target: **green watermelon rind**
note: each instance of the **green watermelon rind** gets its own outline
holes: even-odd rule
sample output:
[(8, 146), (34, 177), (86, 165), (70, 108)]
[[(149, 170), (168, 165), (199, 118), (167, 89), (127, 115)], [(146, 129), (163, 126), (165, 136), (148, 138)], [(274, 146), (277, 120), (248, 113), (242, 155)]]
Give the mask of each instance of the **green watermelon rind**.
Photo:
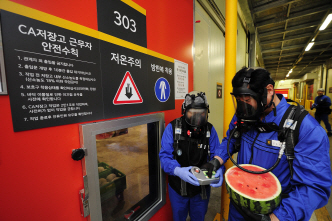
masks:
[[(251, 212), (259, 214), (268, 214), (272, 212), (275, 208), (279, 206), (281, 199), (281, 191), (282, 189), (279, 181), (275, 175), (273, 173), (269, 172), (276, 180), (278, 185), (278, 188), (277, 193), (268, 199), (255, 199), (248, 196), (239, 192), (233, 188), (232, 187), (228, 182), (227, 177), (228, 172), (233, 168), (237, 166), (232, 166), (234, 167), (229, 168), (225, 174), (225, 178), (226, 188), (228, 193), (232, 199), (237, 205), (242, 206), (250, 210)], [(241, 164), (240, 167), (247, 166), (253, 166), (266, 170), (263, 168), (255, 165), (249, 164)]]

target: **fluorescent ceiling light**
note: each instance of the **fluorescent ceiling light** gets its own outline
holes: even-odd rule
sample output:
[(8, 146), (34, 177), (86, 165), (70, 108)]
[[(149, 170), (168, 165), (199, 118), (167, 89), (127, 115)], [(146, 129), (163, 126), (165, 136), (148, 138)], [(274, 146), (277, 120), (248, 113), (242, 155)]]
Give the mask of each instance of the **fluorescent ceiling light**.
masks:
[(330, 14), (329, 14), (319, 29), (321, 32), (323, 30), (328, 26), (332, 19), (332, 13)]
[(314, 44), (314, 42), (310, 42), (307, 46), (305, 50), (305, 51), (309, 51)]

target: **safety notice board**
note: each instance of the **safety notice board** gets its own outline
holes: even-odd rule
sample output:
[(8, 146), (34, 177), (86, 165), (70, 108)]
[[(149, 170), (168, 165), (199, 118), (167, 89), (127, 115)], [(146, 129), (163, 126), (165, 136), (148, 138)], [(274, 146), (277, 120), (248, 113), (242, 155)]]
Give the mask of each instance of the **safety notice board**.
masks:
[[(102, 40), (86, 35), (10, 12), (1, 9), (1, 17), (5, 64), (14, 131), (21, 131), (67, 124), (125, 116), (165, 110), (174, 109), (174, 63), (151, 55), (142, 51), (133, 50), (129, 47), (120, 46), (115, 43)], [(136, 43), (143, 45), (147, 43), (143, 41)]]

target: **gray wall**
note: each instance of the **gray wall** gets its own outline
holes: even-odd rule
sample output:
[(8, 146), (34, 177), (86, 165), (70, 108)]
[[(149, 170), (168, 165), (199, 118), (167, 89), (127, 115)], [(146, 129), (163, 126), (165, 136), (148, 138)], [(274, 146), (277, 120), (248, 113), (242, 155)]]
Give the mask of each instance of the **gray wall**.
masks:
[[(216, 99), (217, 87), (217, 83), (222, 83), (224, 85), (225, 39), (222, 32), (197, 1), (196, 0), (195, 9), (195, 21), (200, 20), (201, 22), (195, 24), (194, 43), (195, 50), (194, 51), (194, 90), (203, 91), (207, 94), (207, 98), (210, 106), (209, 122), (213, 124), (221, 140), (223, 136), (223, 125), (224, 103), (224, 99)], [(224, 98), (224, 91), (223, 96)]]

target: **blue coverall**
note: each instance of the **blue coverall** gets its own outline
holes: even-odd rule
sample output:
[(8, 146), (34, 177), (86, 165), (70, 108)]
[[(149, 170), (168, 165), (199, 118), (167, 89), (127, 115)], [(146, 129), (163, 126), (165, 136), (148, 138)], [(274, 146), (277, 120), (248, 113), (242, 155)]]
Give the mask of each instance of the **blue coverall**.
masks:
[[(193, 197), (184, 197), (180, 195), (168, 185), (169, 191), (168, 190), (171, 203), (174, 221), (185, 221), (187, 217), (188, 211), (191, 221), (203, 221), (207, 210), (210, 193), (210, 188), (207, 188), (207, 199), (202, 201), (200, 194), (198, 194)], [(174, 152), (173, 143), (174, 142), (173, 135), (173, 130), (171, 122), (166, 128), (163, 134), (161, 142), (161, 150), (159, 154), (162, 169), (168, 174), (174, 176), (174, 169), (181, 166), (173, 157), (173, 150)], [(209, 141), (211, 156), (211, 160), (215, 155), (216, 148), (220, 145), (219, 139), (216, 131), (214, 127), (212, 127)]]
[(319, 125), (322, 119), (324, 123), (327, 131), (330, 133), (332, 132), (331, 130), (331, 126), (328, 119), (328, 116), (330, 113), (331, 100), (328, 96), (324, 95), (320, 95), (315, 98), (315, 102), (312, 106), (312, 108), (316, 108), (315, 117), (315, 118), (319, 123)]
[[(288, 162), (284, 153), (279, 164), (272, 172), (280, 181), (282, 188), (282, 193), (288, 193), (290, 197), (282, 199), (281, 204), (272, 212), (282, 221), (292, 221), (309, 220), (314, 210), (322, 207), (327, 204), (330, 194), (332, 182), (329, 149), (330, 149), (328, 137), (324, 130), (313, 117), (308, 114), (303, 120), (300, 127), (298, 143), (295, 147), (295, 158), (293, 162), (293, 168), (294, 172), (292, 181), (290, 178), (290, 172)], [(279, 148), (267, 145), (267, 139), (278, 140), (278, 132), (272, 132), (268, 133), (260, 133), (253, 147), (253, 159), (252, 164), (260, 166), (267, 169), (272, 167), (276, 161), (278, 156)], [(240, 151), (238, 153), (237, 164), (248, 164), (252, 154), (251, 146), (257, 134), (257, 130), (254, 129), (242, 134)], [(276, 107), (276, 117), (272, 110), (265, 118), (264, 122), (275, 122), (278, 126), (289, 105), (283, 96), (278, 94), (280, 102)], [(227, 135), (222, 141), (220, 148), (217, 149), (216, 154), (222, 158), (225, 163), (228, 158), (227, 150), (227, 142), (230, 136), (230, 132), (235, 126), (237, 119), (235, 115), (231, 121)], [(242, 221), (244, 219), (231, 203), (229, 214), (229, 221)], [(230, 146), (230, 153), (234, 153), (234, 143), (235, 139), (232, 138)]]

